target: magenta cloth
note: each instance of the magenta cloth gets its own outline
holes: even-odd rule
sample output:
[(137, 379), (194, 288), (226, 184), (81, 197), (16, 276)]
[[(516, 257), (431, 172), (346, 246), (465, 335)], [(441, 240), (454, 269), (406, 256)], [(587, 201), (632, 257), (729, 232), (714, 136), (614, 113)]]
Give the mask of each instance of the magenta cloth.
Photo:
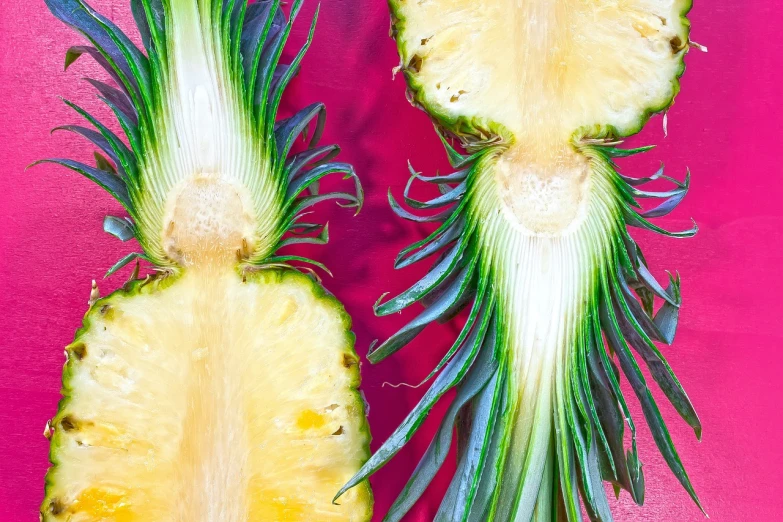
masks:
[[(697, 0), (691, 15), (694, 40), (709, 47), (709, 53), (690, 52), (682, 90), (668, 116), (668, 138), (664, 138), (661, 117), (654, 117), (631, 145), (654, 143), (659, 147), (640, 158), (619, 161), (622, 171), (634, 175), (650, 174), (663, 160), (670, 175), (681, 177), (691, 168), (693, 189), (677, 211), (660, 221), (669, 228), (687, 228), (694, 217), (701, 228), (695, 239), (666, 239), (646, 233), (636, 234), (656, 275), (675, 269), (682, 274), (684, 303), (676, 344), (663, 350), (693, 401), (705, 427), (701, 444), (654, 388), (687, 470), (713, 522), (773, 521), (783, 519), (781, 398), (783, 289), (783, 209), (780, 205), (783, 97), (783, 10), (775, 0)], [(122, 211), (99, 187), (62, 168), (48, 165), (23, 171), (35, 159), (54, 156), (87, 158), (92, 149), (79, 137), (62, 133), (49, 137), (50, 128), (79, 119), (56, 98), (61, 94), (105, 115), (82, 76), (105, 77), (87, 58), (63, 74), (64, 50), (81, 39), (50, 15), (41, 0), (4, 1), (0, 18), (0, 385), (0, 522), (37, 521), (49, 446), (42, 434), (46, 420), (56, 412), (65, 347), (81, 322), (93, 277), (105, 293), (119, 286), (130, 269), (104, 282), (101, 275), (118, 259), (135, 248), (101, 232), (103, 215)], [(402, 77), (392, 81), (392, 69), (398, 61), (393, 42), (388, 38), (389, 18), (383, 0), (325, 0), (314, 45), (285, 98), (285, 111), (324, 100), (329, 112), (325, 139), (343, 146), (342, 160), (354, 163), (369, 197), (359, 217), (332, 205), (318, 209), (319, 217), (330, 220), (331, 244), (305, 249), (335, 272), (324, 284), (343, 301), (354, 320), (358, 352), (364, 357), (371, 340), (391, 335), (412, 313), (375, 319), (371, 306), (383, 291), (402, 291), (420, 275), (423, 267), (393, 271), (394, 254), (428, 230), (396, 219), (386, 201), (387, 188), (399, 196), (407, 179), (407, 160), (426, 174), (448, 168), (443, 150), (425, 114), (406, 103)], [(456, 328), (452, 326), (431, 327), (412, 345), (380, 366), (362, 365), (363, 387), (369, 401), (374, 448), (384, 441), (425, 390), (382, 385), (386, 383), (418, 383), (440, 358)], [(640, 412), (635, 408), (647, 488), (645, 507), (635, 507), (626, 493), (611, 503), (618, 522), (661, 521), (696, 522), (704, 520), (658, 454)], [(440, 405), (411, 443), (373, 479), (378, 520), (404, 484), (427, 445), (445, 407)], [(448, 464), (407, 521), (432, 521), (454, 465)], [(128, 0), (94, 0), (96, 7), (128, 28)], [(317, 0), (308, 0), (288, 49), (302, 40)]]

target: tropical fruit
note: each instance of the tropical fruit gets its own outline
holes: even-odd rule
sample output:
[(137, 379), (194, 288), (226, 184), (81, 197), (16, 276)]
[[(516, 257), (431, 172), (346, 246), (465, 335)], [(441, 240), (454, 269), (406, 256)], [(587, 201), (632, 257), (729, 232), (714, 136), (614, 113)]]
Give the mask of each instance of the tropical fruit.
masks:
[[(697, 228), (670, 233), (649, 221), (672, 211), (688, 191), (689, 177), (683, 183), (658, 172), (646, 178), (622, 175), (614, 159), (648, 150), (619, 148), (622, 139), (639, 131), (651, 114), (667, 110), (679, 88), (684, 55), (693, 44), (689, 41), (688, 0), (432, 0), (426, 1), (390, 0), (392, 26), (411, 103), (427, 111), (435, 122), (455, 172), (427, 178), (411, 169), (412, 179), (438, 185), (441, 195), (428, 201), (414, 200), (405, 189), (405, 202), (420, 213), (406, 211), (391, 197), (392, 208), (404, 219), (441, 224), (431, 235), (405, 249), (395, 261), (398, 269), (438, 255), (428, 274), (405, 292), (376, 306), (377, 315), (397, 313), (419, 301), (427, 308), (368, 355), (371, 362), (379, 362), (407, 345), (431, 322), (448, 320), (467, 306), (465, 326), (430, 377), (436, 377), (418, 405), (342, 491), (348, 491), (381, 467), (412, 437), (436, 403), (453, 387), (457, 392), (432, 443), (384, 520), (400, 520), (426, 489), (456, 443), (457, 467), (435, 521), (580, 521), (583, 507), (591, 520), (612, 520), (603, 481), (625, 490), (641, 505), (644, 498), (644, 481), (636, 443), (636, 430), (620, 382), (624, 375), (637, 398), (661, 455), (695, 502), (699, 502), (639, 365), (641, 361), (684, 420), (701, 436), (701, 424), (688, 397), (655, 342), (672, 343), (681, 303), (679, 275), (661, 284), (652, 275), (629, 226), (677, 237), (692, 236)], [(642, 207), (639, 200), (661, 199), (658, 206)], [(456, 139), (466, 153), (456, 151), (448, 139)]]
[[(243, 0), (132, 0), (131, 5), (144, 48), (140, 50), (116, 25), (79, 0), (46, 0), (53, 14), (85, 37), (88, 45), (73, 47), (67, 52), (66, 67), (82, 55), (91, 55), (107, 72), (112, 82), (89, 80), (120, 123), (123, 139), (79, 106), (67, 101), (90, 125), (60, 127), (86, 137), (97, 149), (95, 166), (67, 159), (43, 160), (63, 165), (100, 184), (124, 206), (128, 216), (105, 218), (104, 229), (122, 240), (136, 238), (143, 251), (122, 259), (110, 273), (140, 257), (153, 265), (155, 273), (140, 280), (135, 274), (123, 288), (103, 298), (93, 294), (84, 324), (67, 350), (60, 407), (46, 430), (52, 444), (41, 520), (77, 522), (123, 522), (366, 521), (371, 517), (372, 497), (366, 482), (335, 505), (332, 496), (368, 457), (369, 435), (359, 386), (359, 367), (350, 320), (341, 304), (311, 276), (295, 270), (290, 263), (319, 263), (278, 251), (294, 243), (326, 243), (327, 227), (301, 220), (314, 204), (334, 198), (359, 211), (362, 192), (351, 165), (333, 162), (338, 146), (318, 144), (326, 120), (323, 104), (310, 105), (286, 120), (275, 117), (285, 88), (296, 72), (313, 37), (314, 23), (302, 49), (289, 64), (279, 60), (301, 2), (295, 0), (287, 18), (278, 1), (263, 0), (247, 6)], [(318, 192), (318, 180), (335, 173), (354, 180), (353, 192)], [(295, 139), (311, 130), (310, 146), (294, 148)]]

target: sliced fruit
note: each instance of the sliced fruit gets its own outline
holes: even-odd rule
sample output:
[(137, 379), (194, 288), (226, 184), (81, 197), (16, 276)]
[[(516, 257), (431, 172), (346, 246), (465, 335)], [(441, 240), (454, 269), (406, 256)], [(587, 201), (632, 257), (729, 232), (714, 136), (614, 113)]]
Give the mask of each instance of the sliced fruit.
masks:
[[(674, 98), (688, 45), (687, 1), (607, 0), (521, 1), (391, 0), (392, 26), (412, 102), (427, 111), (437, 124), (455, 173), (427, 178), (411, 169), (412, 179), (437, 185), (441, 194), (426, 202), (412, 199), (406, 186), (404, 201), (424, 215), (409, 212), (390, 197), (393, 210), (406, 220), (441, 223), (432, 234), (402, 251), (394, 266), (401, 268), (439, 254), (427, 275), (403, 293), (376, 306), (377, 315), (397, 313), (419, 301), (427, 308), (367, 356), (376, 363), (405, 347), (431, 322), (449, 320), (467, 307), (465, 326), (430, 377), (435, 379), (421, 401), (341, 492), (346, 492), (383, 466), (407, 443), (437, 402), (453, 387), (457, 392), (436, 436), (384, 520), (400, 521), (425, 491), (447, 457), (456, 427), (457, 467), (435, 519), (440, 522), (580, 522), (584, 509), (592, 521), (613, 520), (603, 481), (628, 491), (639, 505), (644, 501), (644, 481), (636, 444), (636, 431), (619, 380), (627, 377), (664, 460), (699, 507), (699, 501), (640, 368), (637, 355), (680, 415), (700, 437), (702, 427), (691, 403), (655, 342), (672, 343), (681, 305), (679, 276), (670, 276), (668, 286), (654, 279), (628, 225), (676, 237), (690, 237), (697, 229), (671, 233), (649, 221), (670, 213), (682, 200), (690, 185), (658, 173), (644, 179), (620, 175), (615, 159), (648, 150), (618, 148), (621, 138), (637, 132), (651, 113), (668, 109)], [(645, 190), (644, 184), (658, 180), (672, 183), (671, 190)], [(456, 138), (468, 154), (457, 153), (447, 138)], [(660, 206), (645, 209), (638, 201), (660, 199)]]
[(242, 277), (231, 273), (207, 277), (191, 269), (180, 277), (139, 282), (94, 303), (68, 353), (61, 406), (53, 422), (52, 457), (55, 466), (49, 474), (44, 513), (53, 520), (314, 520), (362, 520), (369, 517), (370, 494), (366, 484), (338, 506), (330, 503), (334, 493), (366, 459), (369, 437), (363, 417), (364, 406), (358, 391), (359, 373), (348, 316), (340, 304), (308, 277), (293, 271), (267, 270)]
[(460, 133), (499, 134), (502, 127), (519, 141), (567, 139), (577, 130), (592, 134), (610, 131), (623, 137), (638, 131), (651, 113), (667, 108), (679, 88), (678, 79), (684, 68), (682, 59), (688, 47), (689, 22), (685, 17), (691, 5), (690, 0), (569, 0), (555, 3), (547, 0), (460, 0), (417, 2), (391, 0), (393, 27), (404, 70), (416, 102), (424, 107), (446, 127)]
[[(313, 104), (285, 120), (275, 120), (280, 100), (312, 40), (315, 19), (304, 46), (289, 65), (278, 61), (302, 1), (295, 1), (287, 18), (278, 1), (132, 0), (131, 5), (145, 49), (140, 51), (113, 23), (79, 0), (46, 0), (51, 12), (84, 35), (90, 44), (69, 49), (65, 65), (88, 53), (105, 69), (114, 83), (89, 80), (118, 118), (123, 138), (76, 105), (68, 102), (92, 127), (64, 126), (96, 145), (96, 167), (67, 159), (50, 159), (97, 182), (125, 206), (129, 216), (105, 218), (104, 230), (124, 241), (136, 238), (143, 251), (120, 260), (110, 274), (136, 259), (150, 261), (155, 274), (138, 280), (138, 266), (127, 286), (101, 300), (94, 286), (86, 321), (69, 347), (63, 380), (63, 399), (49, 429), (52, 462), (41, 512), (43, 521), (94, 522), (368, 521), (372, 514), (372, 497), (367, 482), (339, 504), (332, 504), (334, 494), (368, 457), (369, 434), (359, 390), (359, 365), (349, 318), (340, 303), (323, 289), (317, 277), (298, 273), (290, 263), (320, 263), (278, 250), (297, 243), (326, 243), (327, 227), (301, 220), (315, 203), (335, 198), (358, 211), (363, 197), (351, 165), (333, 162), (339, 147), (318, 145), (326, 119), (323, 104)], [(318, 180), (333, 173), (354, 180), (354, 192), (318, 193)], [(310, 144), (294, 149), (294, 142), (310, 128)]]

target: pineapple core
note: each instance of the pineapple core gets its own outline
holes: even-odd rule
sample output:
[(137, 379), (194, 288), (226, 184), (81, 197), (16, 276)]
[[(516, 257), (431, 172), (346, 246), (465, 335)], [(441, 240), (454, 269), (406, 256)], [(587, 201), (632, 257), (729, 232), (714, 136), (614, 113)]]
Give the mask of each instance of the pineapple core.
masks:
[(556, 236), (577, 228), (585, 220), (589, 196), (590, 167), (587, 159), (569, 146), (535, 152), (521, 146), (515, 146), (508, 150), (498, 159), (494, 173), (502, 208), (509, 222), (528, 235), (545, 236)]
[(173, 190), (168, 202), (163, 235), (163, 244), (170, 258), (177, 261), (182, 267), (213, 261), (236, 262), (238, 256), (243, 257), (255, 247), (254, 213), (248, 190), (244, 185), (226, 179), (216, 175), (200, 174), (182, 182), (178, 188)]

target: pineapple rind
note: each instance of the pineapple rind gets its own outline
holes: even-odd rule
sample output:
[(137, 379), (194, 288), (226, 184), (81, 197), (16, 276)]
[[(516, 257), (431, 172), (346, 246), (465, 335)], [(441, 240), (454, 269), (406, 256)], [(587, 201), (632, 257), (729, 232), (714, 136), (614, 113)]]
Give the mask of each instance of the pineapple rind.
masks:
[[(149, 295), (162, 291), (176, 283), (182, 275), (164, 275), (156, 274), (143, 279), (130, 280), (122, 287), (114, 292), (95, 301), (85, 314), (82, 326), (76, 331), (73, 342), (66, 347), (68, 354), (63, 370), (61, 398), (58, 404), (57, 412), (51, 421), (49, 460), (54, 467), (60, 463), (60, 449), (64, 441), (62, 434), (56, 427), (69, 406), (73, 376), (78, 360), (71, 353), (73, 348), (79, 345), (81, 339), (93, 326), (94, 319), (99, 316), (102, 307), (116, 304), (118, 300), (131, 299), (140, 295)], [(256, 271), (247, 271), (242, 274), (247, 281), (268, 284), (280, 284), (284, 282), (293, 282), (306, 288), (316, 300), (324, 304), (339, 317), (348, 341), (344, 348), (345, 353), (356, 359), (358, 365), (359, 357), (355, 349), (355, 333), (351, 331), (352, 319), (343, 306), (334, 295), (310, 276), (292, 269), (267, 269)], [(357, 436), (365, 440), (364, 451), (360, 458), (362, 462), (369, 458), (371, 434), (367, 420), (366, 403), (359, 388), (361, 376), (357, 368), (350, 383), (350, 394), (354, 400), (352, 406), (358, 410), (356, 418), (362, 420)], [(50, 512), (54, 490), (56, 485), (50, 471), (45, 478), (45, 492), (41, 507), (41, 517), (44, 522), (61, 520)], [(364, 518), (356, 520), (369, 520), (372, 514), (373, 498), (369, 484), (367, 480), (360, 486), (367, 500)]]
[[(397, 44), (401, 68), (406, 80), (409, 101), (415, 106), (425, 111), (439, 127), (459, 138), (469, 151), (475, 151), (494, 143), (500, 142), (511, 143), (514, 138), (513, 133), (503, 125), (493, 121), (451, 112), (428, 100), (426, 94), (426, 86), (419, 81), (416, 71), (411, 69), (405, 59), (410, 59), (407, 43), (403, 37), (406, 22), (403, 10), (408, 2), (404, 0), (388, 0), (391, 17), (391, 35)], [(636, 124), (622, 132), (610, 125), (605, 125), (598, 122), (591, 126), (573, 129), (573, 138), (616, 139), (627, 137), (638, 133), (652, 116), (664, 112), (674, 103), (674, 99), (680, 90), (680, 80), (685, 70), (685, 56), (689, 45), (685, 45), (684, 49), (678, 53), (678, 67), (674, 76), (671, 80), (671, 95), (662, 99), (657, 103), (640, 109)], [(687, 17), (693, 5), (693, 0), (676, 0), (680, 4), (679, 19), (683, 28), (682, 41), (689, 44), (690, 22)]]

